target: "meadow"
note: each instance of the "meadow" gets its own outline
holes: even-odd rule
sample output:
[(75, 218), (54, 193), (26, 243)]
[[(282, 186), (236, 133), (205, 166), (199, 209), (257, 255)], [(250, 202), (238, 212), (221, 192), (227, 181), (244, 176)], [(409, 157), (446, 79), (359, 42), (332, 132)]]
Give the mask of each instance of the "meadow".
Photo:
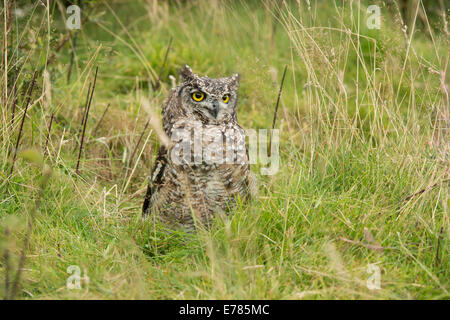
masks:
[[(431, 7), (423, 0), (411, 1), (407, 19), (397, 1), (218, 1), (168, 1), (144, 0), (86, 1), (81, 4), (80, 29), (68, 30), (66, 23), (74, 13), (66, 10), (71, 1), (3, 1), (1, 5), (1, 38), (2, 42), (0, 140), (0, 295), (6, 299), (450, 299), (449, 220), (449, 189), (450, 123), (448, 63), (449, 55), (448, 9), (441, 0)], [(218, 218), (211, 229), (188, 235), (181, 232), (167, 233), (150, 220), (142, 221), (141, 212), (147, 181), (160, 142), (150, 119), (157, 114), (171, 87), (178, 82), (177, 70), (186, 63), (198, 74), (219, 77), (240, 73), (238, 119), (245, 129), (271, 129), (283, 70), (287, 68), (275, 125), (280, 134), (279, 169), (274, 175), (261, 175), (262, 163), (251, 166), (258, 182), (258, 197), (247, 204), (243, 203), (227, 218)], [(380, 28), (371, 26), (368, 5), (377, 5), (380, 10)], [(80, 282), (72, 281), (79, 274)]]

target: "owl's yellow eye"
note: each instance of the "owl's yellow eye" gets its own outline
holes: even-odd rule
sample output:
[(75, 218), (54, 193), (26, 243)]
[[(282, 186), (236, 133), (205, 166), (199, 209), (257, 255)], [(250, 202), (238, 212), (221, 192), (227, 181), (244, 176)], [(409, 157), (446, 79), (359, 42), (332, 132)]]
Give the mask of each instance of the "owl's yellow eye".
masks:
[(231, 97), (227, 94), (222, 97), (222, 101), (225, 103), (228, 103), (230, 98)]
[(192, 93), (192, 97), (194, 101), (200, 102), (200, 101), (204, 100), (205, 96), (205, 94), (204, 93), (199, 91), (194, 91), (196, 92)]

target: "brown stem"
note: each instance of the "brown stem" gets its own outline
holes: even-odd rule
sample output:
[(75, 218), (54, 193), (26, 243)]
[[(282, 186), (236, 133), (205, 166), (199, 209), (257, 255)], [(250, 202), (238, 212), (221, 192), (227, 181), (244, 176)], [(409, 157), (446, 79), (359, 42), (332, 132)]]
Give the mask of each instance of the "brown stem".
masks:
[(53, 112), (51, 115), (50, 122), (48, 129), (48, 133), (47, 133), (45, 146), (44, 151), (44, 157), (45, 157), (47, 152), (49, 139), (51, 130), (52, 129), (52, 125), (54, 117), (54, 116)]
[(17, 153), (20, 141), (22, 135), (23, 127), (29, 105), (34, 87), (35, 80), (37, 75), (37, 71), (35, 71), (32, 80), (30, 87), (30, 88), (26, 105), (22, 119), (15, 147), (14, 156), (13, 155), (12, 165), (10, 171), (10, 176), (12, 175), (15, 163), (17, 157)]
[[(283, 86), (287, 69), (287, 64), (284, 69), (284, 70), (280, 86), (279, 90), (276, 104), (274, 113), (272, 127), (272, 131), (274, 130), (277, 116), (277, 112), (279, 107), (279, 104), (283, 88)], [(271, 131), (270, 137), (268, 151), (268, 155), (270, 158), (271, 154), (272, 138), (272, 133)]]
[(131, 167), (135, 155), (137, 151), (143, 137), (145, 132), (146, 132), (147, 128), (149, 124), (149, 120), (148, 120), (143, 130), (135, 147), (131, 155), (129, 163)]
[(104, 118), (110, 106), (110, 104), (108, 104), (102, 115), (93, 131), (92, 131), (91, 135), (93, 136), (96, 132), (99, 127), (100, 124)]
[[(91, 87), (92, 83), (90, 81), (88, 88), (88, 90), (84, 107), (82, 110), (82, 117), (80, 127), (78, 131), (78, 137), (82, 131), (83, 126), (84, 124), (84, 120), (90, 95), (91, 91)], [(78, 146), (78, 139), (75, 144), (75, 146), (74, 150), (76, 150)]]
[(438, 236), (438, 240), (436, 253), (435, 258), (435, 265), (438, 266), (439, 266), (440, 262), (439, 254), (440, 248), (440, 242), (443, 231), (443, 227), (441, 227), (440, 232)]
[(83, 126), (82, 138), (81, 139), (78, 157), (77, 161), (76, 172), (77, 176), (79, 174), (79, 170), (80, 160), (82, 152), (83, 147), (87, 121), (92, 100), (95, 89), (96, 82), (98, 70), (98, 67), (96, 67), (96, 71), (93, 84), (91, 93), (85, 114)]
[(417, 196), (427, 191), (432, 189), (438, 185), (438, 183), (436, 183), (431, 186), (423, 189), (413, 194), (406, 197), (402, 202), (408, 201), (409, 200), (416, 196)]
[(73, 38), (73, 44), (72, 46), (71, 57), (68, 71), (67, 78), (67, 84), (69, 84), (71, 76), (74, 59), (76, 47), (76, 42), (78, 33), (76, 32)]

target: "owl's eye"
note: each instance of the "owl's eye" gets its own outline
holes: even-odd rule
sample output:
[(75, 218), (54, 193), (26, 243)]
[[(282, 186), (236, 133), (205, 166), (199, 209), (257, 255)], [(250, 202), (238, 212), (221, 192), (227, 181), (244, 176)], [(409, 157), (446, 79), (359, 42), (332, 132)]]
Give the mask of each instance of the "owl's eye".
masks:
[(206, 95), (202, 92), (200, 91), (196, 91), (192, 93), (192, 97), (194, 101), (200, 102), (200, 101), (204, 100), (205, 96)]
[(222, 97), (222, 101), (225, 103), (228, 103), (230, 98), (230, 95), (227, 94)]

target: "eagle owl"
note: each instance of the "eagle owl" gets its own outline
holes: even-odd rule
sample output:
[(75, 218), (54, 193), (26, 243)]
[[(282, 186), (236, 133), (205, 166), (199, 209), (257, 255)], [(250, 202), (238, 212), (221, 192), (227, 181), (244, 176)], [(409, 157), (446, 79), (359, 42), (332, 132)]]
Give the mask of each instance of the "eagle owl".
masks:
[(244, 132), (237, 122), (236, 108), (238, 97), (239, 76), (236, 74), (230, 77), (213, 79), (206, 76), (200, 77), (187, 66), (180, 70), (181, 83), (170, 91), (169, 95), (162, 108), (162, 126), (171, 142), (169, 146), (160, 147), (151, 175), (143, 207), (143, 216), (152, 215), (169, 228), (182, 229), (192, 233), (197, 225), (208, 226), (215, 215), (228, 212), (235, 206), (238, 199), (242, 201), (249, 199), (253, 183), (250, 179), (249, 161)]

